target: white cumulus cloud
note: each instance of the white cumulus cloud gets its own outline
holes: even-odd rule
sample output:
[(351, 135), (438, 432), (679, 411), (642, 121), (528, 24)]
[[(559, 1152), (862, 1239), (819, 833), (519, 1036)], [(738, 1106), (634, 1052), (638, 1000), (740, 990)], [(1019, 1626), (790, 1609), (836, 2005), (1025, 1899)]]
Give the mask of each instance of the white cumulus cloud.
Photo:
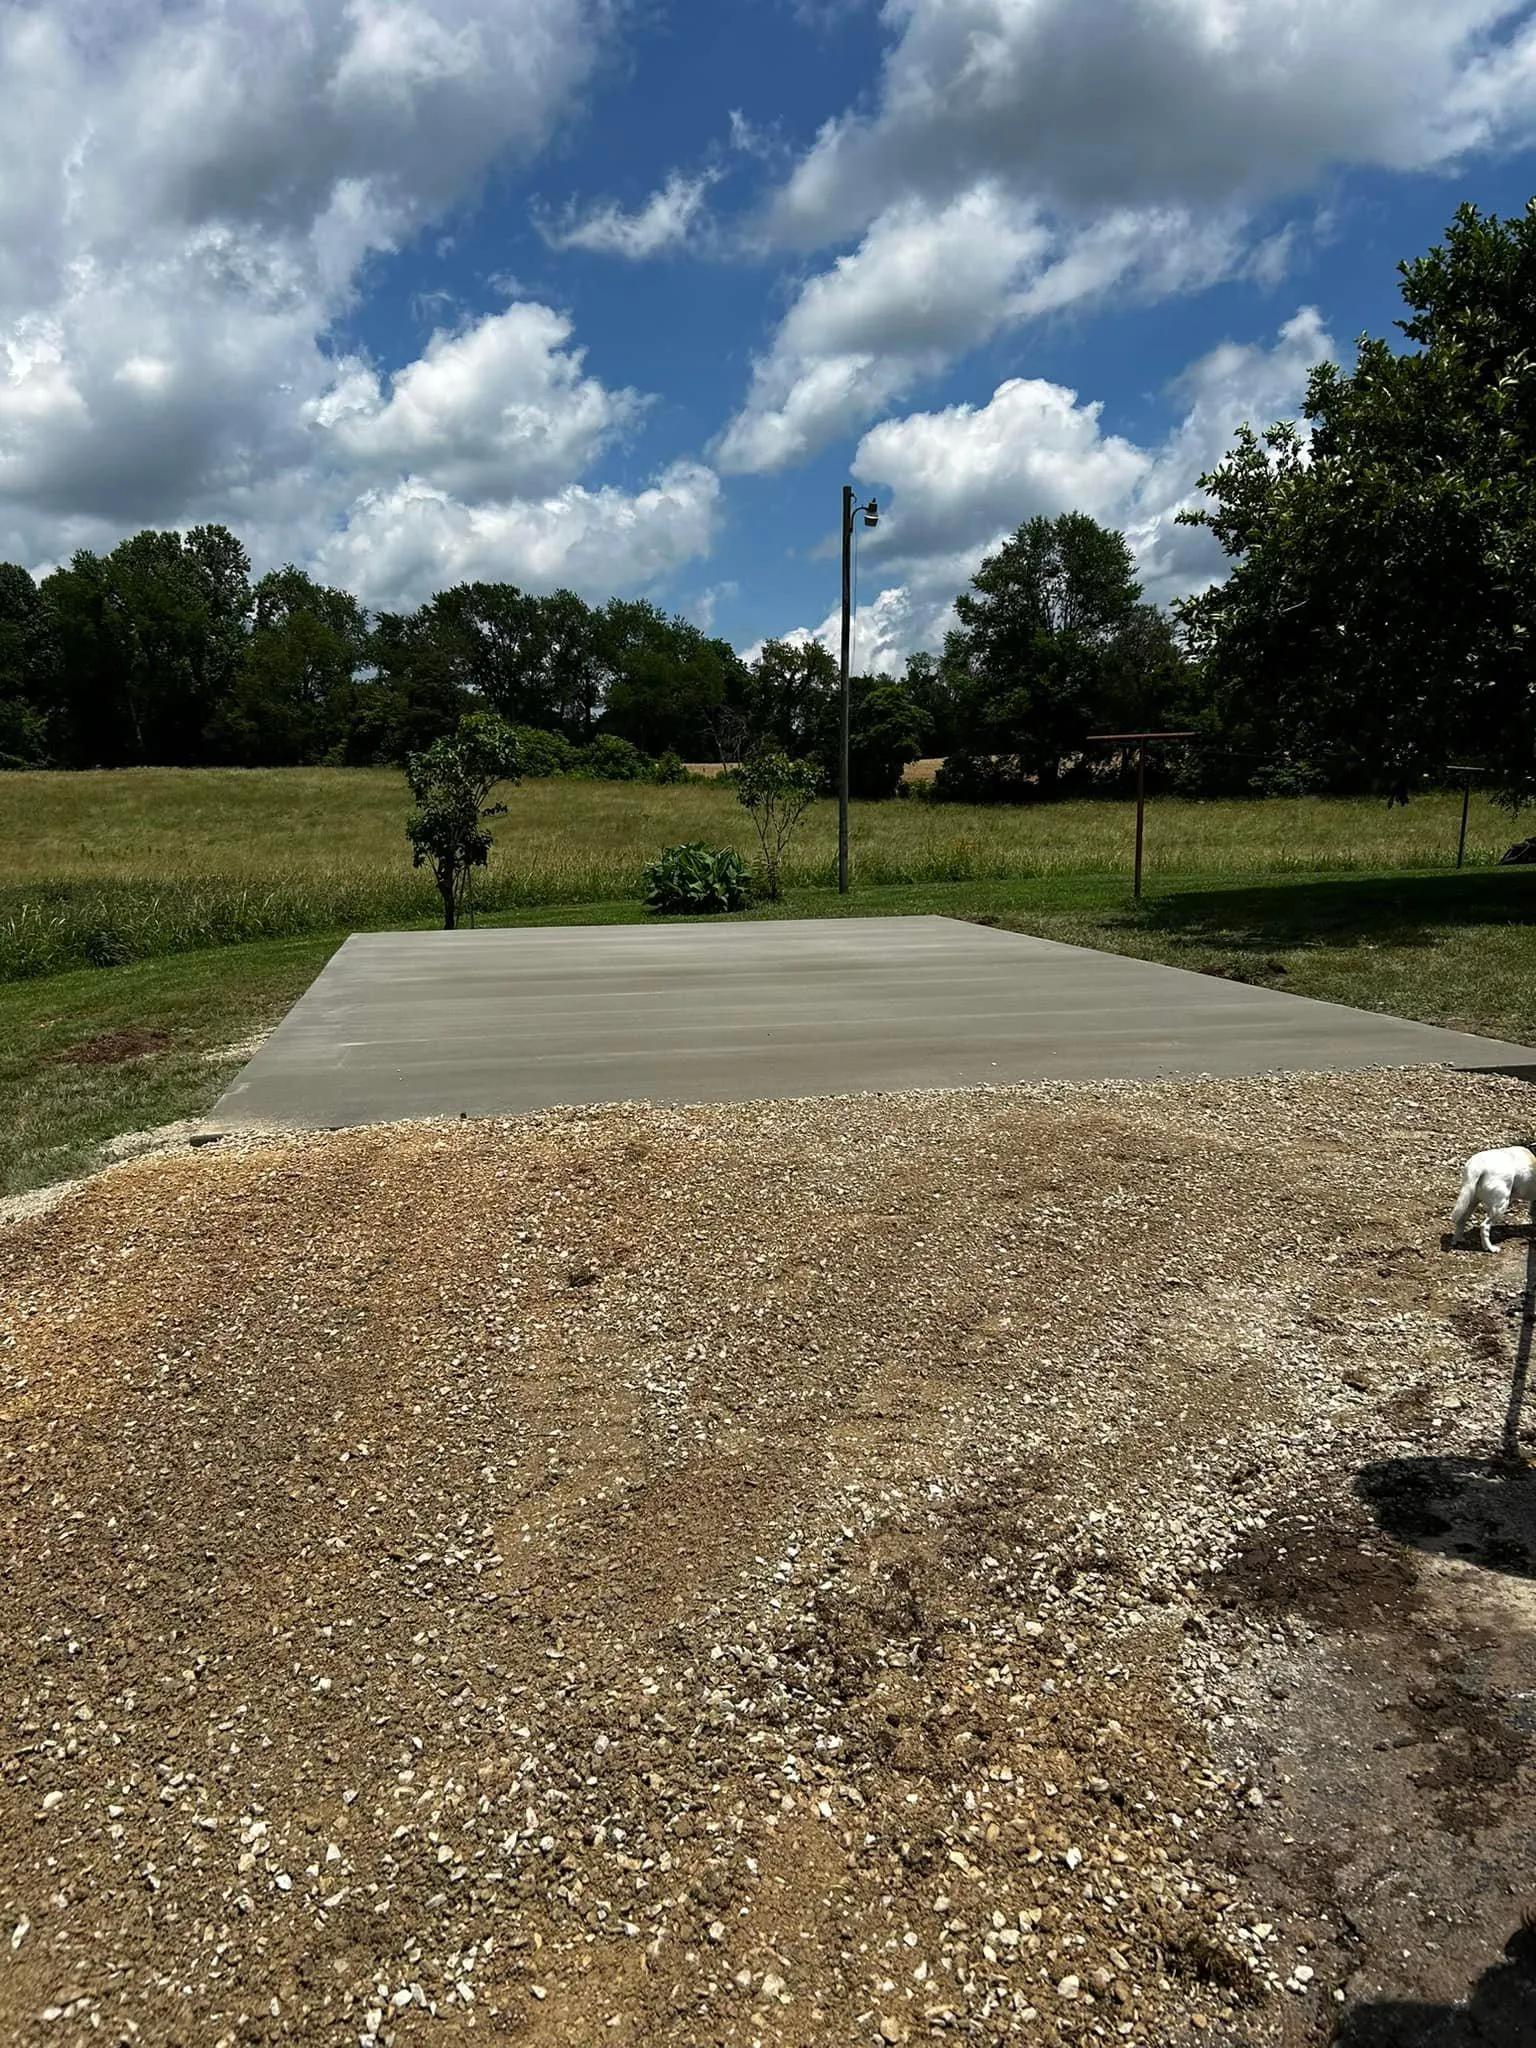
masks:
[[(938, 646), (953, 618), (952, 603), (986, 555), (1027, 519), (1079, 510), (1127, 534), (1147, 599), (1161, 603), (1206, 585), (1222, 573), (1224, 559), (1206, 530), (1175, 525), (1176, 512), (1201, 500), (1197, 478), (1220, 464), (1244, 420), (1260, 428), (1298, 411), (1310, 367), (1335, 353), (1317, 310), (1305, 307), (1283, 325), (1272, 347), (1224, 343), (1191, 365), (1172, 387), (1183, 414), (1162, 442), (1145, 446), (1103, 430), (1101, 404), (1044, 379), (1010, 379), (982, 405), (961, 404), (883, 421), (862, 438), (853, 463), (854, 476), (883, 490), (879, 541), (864, 540), (863, 581), (877, 592), (856, 614), (853, 659), (859, 669), (898, 668), (909, 652)], [(836, 610), (814, 628), (795, 628), (789, 637), (814, 637), (836, 650), (841, 615)]]
[(545, 240), (554, 248), (574, 248), (641, 261), (684, 247), (701, 224), (706, 194), (714, 179), (708, 172), (691, 179), (675, 171), (641, 208), (627, 213), (613, 201), (590, 209), (583, 216), (570, 211), (559, 224), (541, 218), (536, 222)]
[(884, 17), (895, 30), (873, 108), (828, 121), (778, 197), (775, 225), (785, 238), (811, 247), (858, 233), (899, 196), (918, 194), (939, 205), (989, 176), (1047, 203), (1091, 211), (1156, 204), (1214, 206), (1293, 191), (1335, 165), (1427, 170), (1487, 144), (1522, 145), (1532, 134), (1536, 27), (1508, 0), (1097, 0), (888, 0)]
[(359, 478), (372, 473), (410, 474), (471, 503), (510, 497), (544, 497), (587, 469), (604, 445), (635, 419), (642, 405), (638, 393), (609, 389), (582, 371), (582, 352), (568, 348), (572, 323), (543, 305), (524, 301), (456, 332), (437, 331), (420, 357), (394, 375), (387, 398), (377, 373), (362, 363), (347, 364), (331, 389), (306, 410), (327, 439), (330, 461), (344, 461)]
[(535, 154), (579, 93), (606, 34), (610, 0), (185, 0), (31, 1), (0, 10), (0, 555), (42, 568), (82, 545), (107, 546), (137, 526), (223, 519), (243, 535), (256, 558), (364, 563), (371, 596), (392, 599), (379, 563), (501, 559), (500, 575), (590, 573), (602, 587), (655, 575), (706, 543), (715, 496), (697, 465), (630, 494), (582, 481), (597, 457), (637, 419), (643, 400), (587, 374), (566, 317), (529, 299), (434, 334), (418, 358), (388, 373), (331, 347), (336, 320), (356, 304), (366, 264), (472, 195), (493, 165)]
[(1198, 220), (1177, 209), (1120, 210), (1080, 231), (1064, 236), (1034, 206), (1013, 199), (989, 182), (936, 209), (919, 200), (901, 200), (878, 218), (855, 250), (804, 284), (754, 373), (746, 402), (720, 438), (717, 457), (726, 470), (769, 471), (803, 460), (840, 433), (859, 428), (921, 380), (939, 374), (960, 354), (1021, 321), (1108, 298), (1149, 299), (1200, 287), (1229, 272), (1239, 260), (1242, 240), (1232, 219)]
[(1411, 172), (1451, 166), (1473, 149), (1520, 148), (1536, 137), (1536, 20), (1511, 0), (1034, 0), (885, 0), (891, 41), (870, 101), (827, 122), (773, 197), (765, 227), (768, 243), (803, 252), (853, 245), (805, 282), (758, 362), (742, 407), (719, 439), (719, 460), (730, 470), (773, 470), (804, 459), (1000, 332), (1072, 308), (1166, 297), (1238, 275), (1277, 285), (1297, 238), (1294, 220), (1255, 242), (1254, 216), (1261, 203), (1305, 195), (1322, 175), (1350, 165)]
[(684, 461), (671, 466), (639, 493), (573, 484), (544, 499), (468, 504), (414, 478), (366, 495), (354, 505), (345, 530), (320, 546), (316, 557), (324, 575), (378, 605), (409, 605), (461, 580), (509, 580), (537, 590), (566, 586), (604, 591), (647, 584), (710, 547), (717, 510), (719, 478), (704, 464)]

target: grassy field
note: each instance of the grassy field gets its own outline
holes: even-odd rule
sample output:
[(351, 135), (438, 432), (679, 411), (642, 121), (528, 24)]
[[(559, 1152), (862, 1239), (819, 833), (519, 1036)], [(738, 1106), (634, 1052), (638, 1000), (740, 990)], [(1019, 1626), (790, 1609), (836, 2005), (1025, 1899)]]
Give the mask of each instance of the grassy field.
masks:
[[(429, 880), (410, 866), (403, 778), (388, 771), (146, 771), (105, 774), (9, 774), (0, 781), (0, 981), (262, 939), (431, 921), (436, 911)], [(542, 905), (595, 903), (637, 896), (641, 868), (668, 844), (699, 838), (753, 852), (752, 826), (728, 789), (699, 782), (673, 787), (543, 781), (516, 788), (480, 893), (484, 912), (495, 917)], [(1151, 878), (1198, 874), (1318, 875), (1448, 867), (1454, 860), (1460, 799), (1438, 795), (1390, 811), (1379, 801), (1155, 802), (1148, 818), (1148, 871)], [(1014, 809), (932, 805), (912, 799), (853, 808), (851, 850), (861, 887), (1120, 876), (1128, 870), (1133, 825), (1130, 805), (1093, 803)], [(836, 807), (815, 806), (796, 840), (786, 879), (794, 889), (829, 887), (835, 879)], [(1486, 866), (1514, 836), (1508, 820), (1484, 799), (1474, 800), (1468, 860)]]
[[(239, 1064), (233, 1048), (271, 1028), (349, 929), (436, 922), (432, 891), (409, 865), (401, 778), (386, 773), (149, 771), (112, 775), (0, 776), (0, 1192), (14, 1192), (87, 1169), (111, 1136), (207, 1112)], [(1140, 906), (1129, 900), (1130, 807), (1089, 803), (1017, 811), (931, 807), (915, 800), (853, 809), (854, 895), (835, 892), (835, 805), (818, 805), (804, 827), (785, 902), (749, 916), (946, 913), (1529, 1043), (1536, 1040), (1536, 872), (1492, 865), (1515, 833), (1493, 806), (1474, 801), (1467, 871), (1453, 871), (1459, 799), (1435, 797), (1395, 810), (1365, 802), (1155, 803), (1148, 814), (1149, 890)], [(497, 923), (639, 921), (638, 870), (666, 844), (697, 837), (750, 849), (750, 824), (726, 789), (535, 782), (513, 791), (483, 903)]]
[[(339, 940), (334, 938), (278, 941), (149, 961), (107, 972), (86, 970), (0, 987), (0, 1195), (71, 1177), (95, 1163), (100, 1145), (117, 1135), (204, 1113), (239, 1068), (238, 1046), (270, 1029), (314, 977)], [(140, 1034), (158, 1042), (137, 1057), (110, 1057), (125, 1034)]]

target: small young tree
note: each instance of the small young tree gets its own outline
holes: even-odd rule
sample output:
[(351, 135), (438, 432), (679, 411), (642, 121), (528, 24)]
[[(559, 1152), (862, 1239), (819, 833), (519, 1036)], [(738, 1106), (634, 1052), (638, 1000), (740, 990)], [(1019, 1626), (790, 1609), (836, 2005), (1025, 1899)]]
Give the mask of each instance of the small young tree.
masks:
[(751, 752), (735, 773), (738, 800), (752, 818), (761, 846), (765, 895), (776, 902), (781, 894), (780, 868), (790, 840), (805, 811), (820, 792), (820, 774), (814, 763), (792, 758), (779, 750)]
[(508, 724), (489, 714), (477, 713), (462, 717), (454, 736), (440, 738), (425, 750), (408, 756), (405, 772), (416, 806), (405, 827), (414, 850), (413, 866), (430, 865), (443, 904), (445, 929), (455, 929), (468, 895), (473, 868), (487, 866), (492, 841), (483, 821), (506, 813), (506, 804), (486, 802), (499, 783), (519, 781), (517, 739)]

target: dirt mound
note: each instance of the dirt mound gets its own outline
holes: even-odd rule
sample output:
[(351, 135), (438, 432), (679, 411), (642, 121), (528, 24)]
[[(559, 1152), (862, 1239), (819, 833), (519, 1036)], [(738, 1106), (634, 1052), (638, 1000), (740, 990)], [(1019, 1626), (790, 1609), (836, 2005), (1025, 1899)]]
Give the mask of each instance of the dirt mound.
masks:
[[(634, 1109), (322, 1136), (125, 1166), (0, 1235), (1, 1556), (6, 1560), (0, 1763), (0, 2035), (150, 2043), (491, 2037), (533, 2043), (839, 2043), (937, 2039), (1297, 2042), (1331, 2026), (1331, 1989), (1290, 1938), (1278, 1879), (1237, 1879), (1234, 1845), (1281, 1824), (1281, 1794), (1219, 1735), (1245, 1630), (1272, 1631), (1337, 1552), (1351, 1464), (1403, 1450), (1391, 1417), (1345, 1383), (1367, 1352), (1427, 1386), (1497, 1387), (1505, 1362), (1446, 1337), (1448, 1312), (1485, 1299), (1494, 1263), (1430, 1254), (1466, 1143), (1518, 1122), (1516, 1083), (1463, 1076), (1374, 1076), (1153, 1088), (1042, 1089), (676, 1111)], [(1410, 1625), (1413, 1570), (1372, 1530), (1392, 1573), (1391, 1626)], [(1286, 1513), (1324, 1548), (1281, 1542)], [(1506, 1782), (1523, 1768), (1519, 1744), (1496, 1749)]]

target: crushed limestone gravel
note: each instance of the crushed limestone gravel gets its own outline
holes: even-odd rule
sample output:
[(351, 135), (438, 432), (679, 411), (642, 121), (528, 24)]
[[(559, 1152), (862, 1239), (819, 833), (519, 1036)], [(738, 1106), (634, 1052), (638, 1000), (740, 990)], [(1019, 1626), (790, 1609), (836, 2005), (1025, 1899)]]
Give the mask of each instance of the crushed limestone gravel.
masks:
[(1410, 1374), (1492, 1415), (1502, 1382), (1450, 1329), (1453, 1309), (1486, 1298), (1498, 1265), (1440, 1250), (1459, 1161), (1479, 1146), (1529, 1137), (1525, 1088), (1505, 1078), (1421, 1071), (1186, 1084), (1041, 1087), (667, 1110), (641, 1106), (265, 1140), (121, 1166), (0, 1232), (0, 2039), (159, 2044), (493, 2039), (538, 2044), (1283, 2041), (1298, 1999), (1325, 1999), (1263, 1898), (1244, 1896), (1220, 1860), (1226, 1830), (1269, 1822), (1256, 1774), (1233, 1766), (1234, 1672), (1252, 1617), (1223, 1611), (1211, 1588), (1317, 1465), (1405, 1446), (1383, 1397)]

